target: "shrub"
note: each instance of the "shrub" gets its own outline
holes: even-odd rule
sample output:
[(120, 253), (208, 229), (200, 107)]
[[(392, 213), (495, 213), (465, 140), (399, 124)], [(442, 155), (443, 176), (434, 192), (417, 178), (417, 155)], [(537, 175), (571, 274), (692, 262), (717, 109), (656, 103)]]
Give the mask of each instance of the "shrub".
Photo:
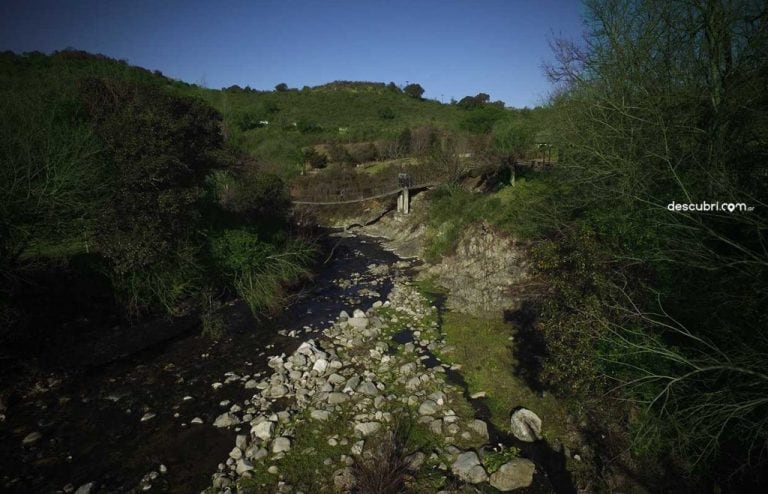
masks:
[(222, 145), (218, 113), (200, 101), (172, 96), (155, 86), (88, 78), (81, 85), (82, 101), (94, 126), (95, 132), (105, 147), (109, 168), (110, 201), (99, 221), (96, 238), (99, 249), (110, 261), (118, 291), (127, 297), (126, 302), (132, 313), (140, 312), (142, 306), (158, 302), (167, 309), (194, 286), (195, 236), (200, 220), (198, 204), (203, 195), (205, 178), (214, 163), (209, 153)]

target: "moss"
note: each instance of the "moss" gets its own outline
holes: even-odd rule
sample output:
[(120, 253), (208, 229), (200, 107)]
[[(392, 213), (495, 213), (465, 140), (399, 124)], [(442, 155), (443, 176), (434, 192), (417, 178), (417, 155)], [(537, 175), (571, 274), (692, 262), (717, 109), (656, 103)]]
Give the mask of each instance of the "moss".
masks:
[(501, 430), (510, 431), (509, 415), (512, 409), (521, 406), (531, 409), (541, 417), (547, 437), (567, 442), (566, 413), (562, 406), (553, 395), (549, 394), (543, 397), (531, 390), (516, 374), (518, 363), (514, 356), (514, 338), (516, 330), (513, 324), (491, 321), (453, 312), (447, 312), (443, 318), (443, 329), (450, 353), (444, 353), (441, 357), (445, 360), (461, 364), (461, 371), (467, 383), (470, 393), (486, 392), (486, 403), (490, 411), (492, 424)]

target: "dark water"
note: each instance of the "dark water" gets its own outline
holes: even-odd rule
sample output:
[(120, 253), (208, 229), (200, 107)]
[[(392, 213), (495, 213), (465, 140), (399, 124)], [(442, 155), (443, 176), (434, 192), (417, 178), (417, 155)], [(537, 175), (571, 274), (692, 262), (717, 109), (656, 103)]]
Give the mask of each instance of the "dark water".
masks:
[[(227, 336), (216, 343), (199, 335), (199, 328), (193, 320), (155, 322), (136, 328), (111, 327), (83, 330), (87, 338), (55, 336), (45, 344), (37, 335), (17, 347), (3, 349), (0, 394), (6, 407), (6, 420), (0, 423), (0, 491), (18, 493), (58, 492), (70, 483), (74, 488), (95, 481), (94, 492), (128, 492), (136, 488), (142, 477), (164, 465), (168, 471), (153, 482), (151, 492), (186, 493), (198, 492), (209, 485), (211, 475), (233, 446), (235, 432), (212, 427), (213, 420), (233, 404), (241, 404), (255, 393), (238, 380), (213, 390), (212, 382), (224, 383), (229, 371), (242, 377), (268, 371), (266, 356), (292, 352), (301, 342), (338, 315), (339, 311), (368, 306), (375, 300), (385, 297), (391, 288), (390, 281), (372, 287), (365, 267), (372, 263), (392, 264), (399, 259), (374, 243), (358, 238), (328, 238), (324, 242), (330, 257), (282, 315), (272, 320), (255, 320), (243, 302), (233, 302), (226, 310)], [(22, 446), (22, 439), (35, 430), (43, 435), (34, 445)], [(278, 331), (300, 330), (307, 325), (312, 329), (298, 338), (279, 335)], [(380, 297), (360, 296), (357, 292), (362, 285), (379, 293)], [(352, 280), (343, 289), (333, 283), (334, 279)], [(189, 423), (197, 416), (205, 422), (199, 425)], [(153, 418), (142, 423), (145, 413), (155, 413)], [(128, 340), (127, 349), (113, 347)], [(49, 328), (55, 335), (63, 328)], [(224, 400), (231, 401), (226, 407), (219, 404)]]
[[(156, 321), (128, 329), (119, 325), (94, 328), (84, 317), (48, 330), (50, 338), (42, 340), (39, 331), (1, 351), (3, 368), (0, 372), (0, 393), (7, 408), (5, 421), (0, 422), (0, 491), (14, 493), (47, 493), (94, 482), (93, 493), (135, 491), (143, 477), (164, 465), (168, 471), (152, 482), (151, 492), (195, 494), (209, 485), (211, 475), (233, 447), (236, 431), (214, 428), (212, 422), (233, 404), (243, 405), (255, 392), (244, 388), (242, 380), (226, 383), (228, 373), (260, 379), (259, 373), (268, 373), (267, 356), (292, 352), (303, 340), (314, 336), (343, 310), (366, 309), (376, 300), (387, 297), (395, 270), (382, 280), (367, 273), (367, 266), (374, 263), (392, 266), (400, 259), (382, 249), (375, 241), (359, 237), (323, 239), (327, 258), (310, 281), (300, 288), (292, 304), (274, 319), (255, 320), (243, 302), (235, 301), (226, 308), (227, 335), (218, 342), (200, 336), (196, 320)], [(544, 444), (528, 445), (491, 426), (488, 409), (481, 400), (471, 400), (478, 417), (487, 421), (492, 443), (517, 446), (540, 466), (533, 485), (526, 493), (574, 492), (559, 457)], [(469, 400), (466, 384), (459, 372), (447, 370), (449, 381), (462, 387)], [(413, 333), (406, 329), (394, 336), (399, 345), (413, 341)], [(22, 446), (23, 438), (35, 430), (43, 435), (34, 445)], [(432, 294), (432, 303), (438, 307), (438, 323), (443, 310), (445, 295)], [(431, 352), (426, 352), (424, 364), (430, 368), (441, 363)], [(86, 303), (95, 299), (93, 294), (79, 298)], [(147, 413), (156, 414), (149, 421), (140, 420)], [(204, 424), (190, 424), (193, 417), (202, 419)], [(300, 333), (298, 337), (286, 336), (292, 330)], [(211, 386), (215, 381), (223, 384), (218, 390)], [(402, 273), (413, 274), (408, 267)]]

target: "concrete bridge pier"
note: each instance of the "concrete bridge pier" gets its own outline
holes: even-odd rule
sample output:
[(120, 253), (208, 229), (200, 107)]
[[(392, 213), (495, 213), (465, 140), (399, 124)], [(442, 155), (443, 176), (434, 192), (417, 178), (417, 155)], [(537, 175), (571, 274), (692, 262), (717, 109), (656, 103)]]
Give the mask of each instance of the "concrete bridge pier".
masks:
[(404, 187), (401, 192), (398, 196), (397, 201), (397, 213), (409, 214), (410, 210), (410, 206), (409, 189), (406, 187)]

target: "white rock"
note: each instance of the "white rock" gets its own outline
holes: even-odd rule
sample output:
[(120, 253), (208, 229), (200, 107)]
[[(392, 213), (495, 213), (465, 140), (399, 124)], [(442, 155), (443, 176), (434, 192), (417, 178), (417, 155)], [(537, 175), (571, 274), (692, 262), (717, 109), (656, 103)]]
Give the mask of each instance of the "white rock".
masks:
[(526, 459), (521, 459), (517, 458), (510, 461), (504, 464), (495, 472), (490, 477), (490, 485), (502, 492), (508, 492), (520, 488), (527, 487), (532, 483), (535, 470), (535, 465), (530, 461)]
[(314, 420), (324, 421), (328, 420), (330, 414), (331, 413), (325, 410), (312, 410), (310, 414), (311, 418)]
[(90, 482), (80, 486), (75, 492), (75, 494), (89, 494), (91, 493), (94, 486), (94, 482)]
[(312, 370), (316, 371), (319, 375), (323, 375), (325, 372), (328, 366), (328, 362), (324, 359), (320, 359), (316, 360), (312, 368)]
[(252, 427), (251, 432), (252, 435), (264, 441), (268, 441), (271, 437), (274, 429), (274, 423), (269, 421), (264, 421)]
[(237, 461), (236, 466), (236, 471), (238, 475), (242, 475), (246, 472), (251, 471), (255, 468), (253, 466), (246, 458), (242, 458)]
[(525, 408), (521, 408), (513, 413), (510, 419), (512, 434), (519, 440), (527, 442), (532, 442), (542, 438), (541, 433), (542, 422), (540, 418), (533, 412)]
[(291, 446), (291, 443), (289, 439), (285, 437), (279, 437), (274, 440), (272, 447), (272, 453), (279, 453), (289, 451)]
[(455, 475), (465, 481), (474, 484), (484, 482), (488, 480), (488, 476), (485, 470), (480, 463), (478, 456), (474, 451), (469, 451), (459, 454), (457, 459), (452, 466), (452, 470)]
[(226, 412), (220, 415), (216, 418), (213, 424), (215, 427), (220, 428), (232, 426), (240, 423), (240, 421), (236, 416), (231, 413)]
[(372, 434), (376, 433), (381, 428), (381, 424), (377, 422), (366, 422), (364, 423), (360, 423), (355, 425), (354, 429), (359, 432), (365, 437)]

